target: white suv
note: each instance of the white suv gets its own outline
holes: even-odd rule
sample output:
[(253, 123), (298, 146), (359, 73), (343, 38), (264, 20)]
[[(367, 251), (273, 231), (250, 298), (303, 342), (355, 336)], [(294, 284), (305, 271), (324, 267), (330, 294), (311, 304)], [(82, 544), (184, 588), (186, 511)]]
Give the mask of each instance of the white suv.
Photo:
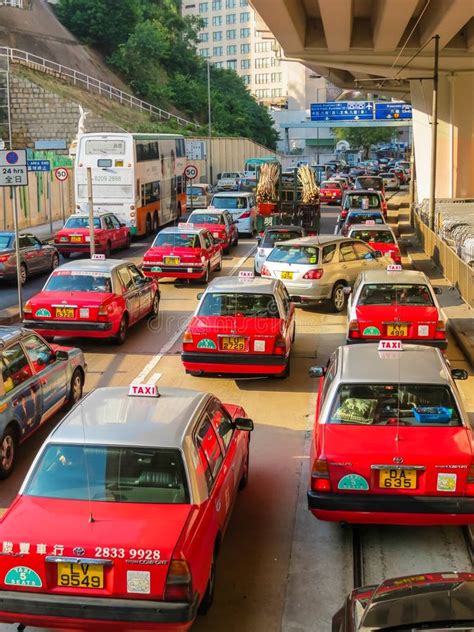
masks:
[(212, 198), (210, 207), (222, 210), (227, 209), (236, 223), (239, 235), (244, 234), (252, 236), (256, 229), (256, 222), (257, 210), (255, 194), (248, 192), (218, 192)]

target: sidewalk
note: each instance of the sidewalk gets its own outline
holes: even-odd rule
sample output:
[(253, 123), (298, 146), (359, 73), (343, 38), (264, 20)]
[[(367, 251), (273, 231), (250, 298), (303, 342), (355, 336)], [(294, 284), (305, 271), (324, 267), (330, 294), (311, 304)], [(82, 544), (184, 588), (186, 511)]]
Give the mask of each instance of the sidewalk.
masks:
[(52, 226), (52, 230), (49, 222), (45, 224), (43, 224), (33, 227), (21, 229), (19, 232), (32, 234), (42, 241), (49, 241), (53, 239), (55, 233), (63, 227), (64, 223), (61, 218), (60, 220), (53, 221)]

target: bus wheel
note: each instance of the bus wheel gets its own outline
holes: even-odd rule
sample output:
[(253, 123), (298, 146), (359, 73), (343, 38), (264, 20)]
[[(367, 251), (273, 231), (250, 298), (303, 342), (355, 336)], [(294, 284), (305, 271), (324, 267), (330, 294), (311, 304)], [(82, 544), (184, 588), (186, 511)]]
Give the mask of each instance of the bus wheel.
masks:
[(154, 233), (158, 232), (158, 226), (159, 228), (158, 219), (158, 215), (155, 211), (153, 218), (153, 231)]
[(148, 236), (151, 234), (152, 229), (152, 225), (151, 218), (149, 214), (147, 214), (145, 224), (145, 235)]

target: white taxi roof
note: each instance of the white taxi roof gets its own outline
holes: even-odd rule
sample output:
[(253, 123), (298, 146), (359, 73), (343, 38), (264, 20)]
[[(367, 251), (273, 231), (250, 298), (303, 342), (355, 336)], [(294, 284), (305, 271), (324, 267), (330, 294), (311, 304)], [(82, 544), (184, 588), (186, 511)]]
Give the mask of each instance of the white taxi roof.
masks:
[(424, 272), (415, 270), (387, 271), (386, 269), (380, 268), (381, 269), (376, 269), (365, 271), (360, 274), (360, 278), (361, 284), (376, 283), (391, 283), (395, 284), (406, 283), (415, 283), (431, 285), (430, 281)]
[(211, 292), (236, 292), (246, 294), (267, 294), (272, 295), (275, 293), (275, 289), (281, 282), (277, 279), (269, 279), (258, 277), (253, 278), (225, 277), (220, 277), (213, 279), (206, 289), (206, 293)]
[(389, 230), (395, 238), (394, 232), (391, 226), (387, 224), (371, 224), (362, 223), (358, 224), (351, 224), (349, 232), (349, 238), (352, 234), (352, 233), (358, 230), (383, 231), (385, 232)]
[(188, 219), (189, 223), (193, 223), (190, 220), (194, 214), (201, 214), (203, 213), (211, 215), (221, 215), (227, 210), (225, 209), (217, 209), (214, 207), (210, 207), (205, 208), (193, 209)]
[(126, 260), (114, 259), (95, 260), (87, 259), (80, 259), (63, 264), (54, 270), (52, 274), (58, 271), (66, 270), (77, 271), (104, 272), (110, 272), (121, 265), (130, 264), (131, 262)]
[(186, 436), (192, 431), (193, 423), (210, 396), (208, 393), (185, 389), (173, 388), (160, 388), (160, 397), (129, 397), (129, 387), (105, 387), (93, 390), (82, 399), (53, 431), (47, 442), (95, 445), (105, 445), (176, 448), (181, 449)]
[(339, 347), (337, 351), (337, 369), (338, 379), (343, 382), (360, 383), (399, 383), (450, 384), (450, 376), (439, 349), (427, 346), (404, 344), (402, 351), (378, 352), (378, 343), (374, 343), (346, 345)]
[[(184, 226), (181, 228), (178, 226), (170, 226), (172, 227), (167, 227), (161, 230), (158, 234), (180, 234), (184, 232), (191, 234), (198, 234), (207, 230), (201, 226), (192, 227)], [(190, 222), (186, 223), (190, 225)]]

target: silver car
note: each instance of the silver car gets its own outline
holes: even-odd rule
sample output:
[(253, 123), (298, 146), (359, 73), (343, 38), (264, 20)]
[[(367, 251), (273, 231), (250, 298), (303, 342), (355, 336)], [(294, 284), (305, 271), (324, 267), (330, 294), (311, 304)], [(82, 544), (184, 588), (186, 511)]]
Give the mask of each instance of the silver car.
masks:
[(393, 173), (388, 172), (380, 173), (380, 176), (383, 180), (385, 190), (400, 190), (400, 182), (397, 176)]
[(304, 237), (276, 244), (264, 263), (261, 272), (261, 276), (282, 279), (293, 301), (301, 304), (329, 301), (335, 313), (343, 311), (346, 303), (347, 288), (352, 286), (360, 272), (371, 269), (386, 268), (391, 260), (377, 252), (365, 243), (358, 240), (332, 235), (321, 235), (317, 237)]
[[(32, 234), (22, 233), (19, 236), (20, 262), (20, 280), (23, 285), (26, 281), (28, 276), (39, 273), (53, 271), (59, 264), (59, 254), (56, 248), (52, 245), (42, 242)], [(0, 279), (13, 280), (17, 277), (15, 242), (15, 236), (14, 232), (8, 231), (0, 231)]]
[(286, 241), (305, 236), (306, 232), (304, 228), (290, 225), (286, 226), (280, 225), (282, 226), (268, 227), (262, 237), (258, 237), (258, 247), (257, 252), (254, 258), (254, 272), (256, 276), (260, 275), (262, 267), (267, 257), (272, 250), (276, 242)]

